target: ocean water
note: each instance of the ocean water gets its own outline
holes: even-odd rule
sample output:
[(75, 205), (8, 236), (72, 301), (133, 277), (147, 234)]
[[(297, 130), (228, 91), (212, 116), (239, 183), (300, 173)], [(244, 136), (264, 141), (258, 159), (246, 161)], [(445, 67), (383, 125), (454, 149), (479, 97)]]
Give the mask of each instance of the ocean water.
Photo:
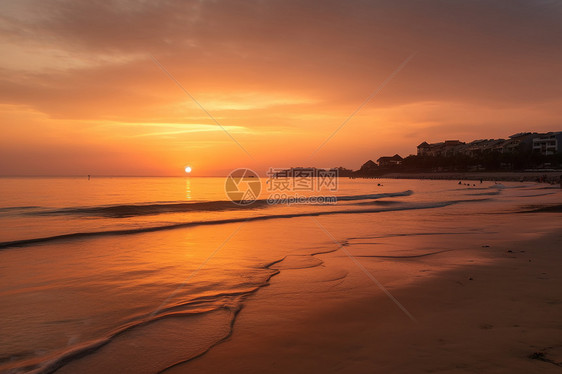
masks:
[[(454, 249), (477, 239), (491, 241), (508, 236), (526, 238), (558, 227), (559, 223), (542, 219), (532, 221), (539, 213), (516, 213), (547, 204), (561, 204), (560, 188), (543, 184), (509, 182), (495, 183), (419, 180), (340, 180), (337, 191), (309, 192), (305, 194), (337, 196), (337, 204), (269, 204), (266, 187), (254, 204), (238, 206), (227, 199), (224, 178), (33, 178), (1, 178), (0, 186), (0, 372), (73, 372), (73, 365), (86, 360), (89, 372), (120, 372), (119, 365), (126, 365), (128, 371), (153, 373), (203, 354), (230, 337), (237, 316), (247, 301), (277, 273), (288, 267), (305, 269), (323, 265), (317, 254), (338, 250), (342, 245), (355, 246), (359, 257), (415, 258)], [(346, 274), (332, 268), (326, 282), (345, 279)], [(375, 253), (360, 246), (374, 241), (384, 244)]]

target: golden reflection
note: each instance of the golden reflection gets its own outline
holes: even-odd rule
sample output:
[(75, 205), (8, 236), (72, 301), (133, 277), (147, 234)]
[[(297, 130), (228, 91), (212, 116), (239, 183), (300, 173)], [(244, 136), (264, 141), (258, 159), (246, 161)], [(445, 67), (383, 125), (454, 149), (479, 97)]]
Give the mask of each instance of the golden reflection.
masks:
[(191, 195), (191, 183), (189, 175), (186, 179), (185, 195), (187, 200), (191, 200), (192, 196)]

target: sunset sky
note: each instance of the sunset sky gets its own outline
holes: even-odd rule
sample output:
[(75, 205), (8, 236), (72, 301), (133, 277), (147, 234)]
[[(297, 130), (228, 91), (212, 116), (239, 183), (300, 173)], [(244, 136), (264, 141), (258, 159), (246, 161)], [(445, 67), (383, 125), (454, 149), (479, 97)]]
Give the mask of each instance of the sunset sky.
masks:
[[(520, 131), (562, 131), (562, 2), (558, 1), (204, 1), (71, 1), (15, 0), (0, 2), (0, 175), (181, 175), (185, 165), (192, 165), (194, 175), (223, 175), (236, 167), (249, 167), (261, 172), (272, 167), (306, 166), (358, 168), (364, 161), (386, 155), (415, 153), (417, 144), (423, 141), (506, 137)], [(317, 153), (312, 153), (386, 80), (385, 86), (344, 125)], [(165, 73), (156, 60), (230, 133), (230, 137)]]

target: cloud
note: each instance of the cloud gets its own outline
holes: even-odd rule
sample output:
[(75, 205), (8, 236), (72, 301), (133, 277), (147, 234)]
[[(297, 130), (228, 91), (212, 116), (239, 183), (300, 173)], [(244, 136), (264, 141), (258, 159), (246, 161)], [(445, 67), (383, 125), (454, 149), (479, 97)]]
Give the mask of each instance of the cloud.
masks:
[[(275, 142), (267, 137), (286, 131), (285, 143), (294, 141), (291, 136), (310, 137), (338, 125), (358, 107), (412, 52), (418, 52), (413, 60), (348, 124), (374, 134), (396, 122), (404, 132), (424, 137), (459, 133), (453, 126), (461, 126), (468, 136), (483, 137), (481, 123), (494, 123), (493, 132), (507, 131), (510, 123), (518, 126), (521, 108), (536, 115), (527, 128), (555, 129), (553, 118), (559, 117), (562, 94), (561, 3), (553, 1), (400, 1), (330, 0), (301, 2), (296, 0), (200, 1), (57, 1), (21, 0), (0, 3), (0, 46), (4, 52), (0, 62), (0, 103), (42, 114), (64, 128), (73, 120), (139, 124), (152, 123), (213, 125), (208, 117), (150, 58), (154, 55), (193, 96), (225, 126), (242, 127), (262, 142)], [(433, 124), (420, 129), (419, 112), (402, 108), (425, 107), (424, 122)], [(405, 141), (395, 134), (390, 146)], [(463, 125), (444, 112), (462, 117)], [(184, 134), (166, 130), (169, 138)], [(496, 113), (504, 116), (501, 125)], [(369, 129), (366, 123), (378, 123)]]

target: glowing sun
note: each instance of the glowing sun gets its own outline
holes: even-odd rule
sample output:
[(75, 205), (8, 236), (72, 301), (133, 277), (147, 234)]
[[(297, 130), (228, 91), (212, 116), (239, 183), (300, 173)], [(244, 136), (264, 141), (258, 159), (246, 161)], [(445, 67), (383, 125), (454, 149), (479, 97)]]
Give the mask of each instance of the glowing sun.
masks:
[(185, 168), (185, 172), (189, 174), (190, 172), (191, 174), (192, 168), (190, 166), (186, 166)]

